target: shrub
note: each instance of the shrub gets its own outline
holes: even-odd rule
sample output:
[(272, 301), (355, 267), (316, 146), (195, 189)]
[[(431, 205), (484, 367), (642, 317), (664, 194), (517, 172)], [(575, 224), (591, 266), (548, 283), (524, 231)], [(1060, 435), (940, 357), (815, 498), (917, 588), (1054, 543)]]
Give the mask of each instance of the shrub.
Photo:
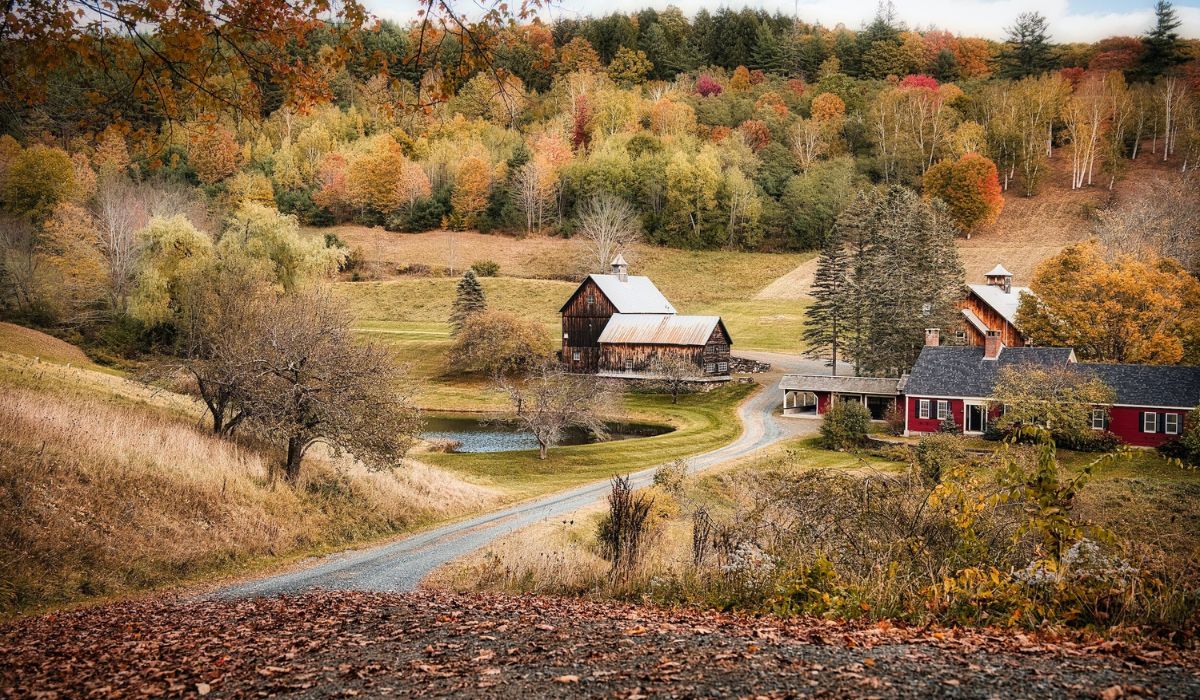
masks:
[(675, 495), (682, 493), (685, 480), (688, 473), (688, 462), (683, 459), (676, 459), (657, 468), (653, 476), (653, 485)]
[(1083, 452), (1110, 452), (1116, 450), (1122, 443), (1121, 438), (1112, 432), (1106, 431), (1091, 431), (1075, 434), (1055, 434), (1054, 437), (1057, 445), (1061, 448)]
[(479, 277), (496, 277), (499, 273), (500, 267), (498, 263), (492, 260), (483, 260), (479, 261), (475, 261), (470, 267)]
[(898, 402), (889, 406), (884, 415), (884, 420), (888, 431), (891, 435), (898, 436), (904, 434), (905, 424), (905, 417)]
[(846, 401), (834, 400), (827, 410), (820, 428), (821, 444), (827, 449), (845, 451), (859, 448), (867, 441), (871, 419), (869, 412), (861, 403)]
[(612, 564), (611, 575), (616, 576), (628, 573), (636, 565), (650, 533), (649, 521), (654, 499), (646, 494), (636, 494), (628, 477), (615, 476), (613, 480), (609, 499), (609, 511), (598, 526), (598, 538), (603, 554)]
[(966, 460), (966, 453), (958, 436), (943, 433), (924, 436), (914, 451), (916, 466), (925, 484), (934, 485), (941, 483), (944, 475), (948, 474), (953, 467), (962, 463)]
[(472, 314), (464, 320), (449, 353), (449, 361), (452, 368), (460, 372), (472, 372), (490, 375), (510, 374), (523, 371), (535, 366), (549, 355), (550, 345), (544, 329), (540, 323), (505, 312), (485, 311)]

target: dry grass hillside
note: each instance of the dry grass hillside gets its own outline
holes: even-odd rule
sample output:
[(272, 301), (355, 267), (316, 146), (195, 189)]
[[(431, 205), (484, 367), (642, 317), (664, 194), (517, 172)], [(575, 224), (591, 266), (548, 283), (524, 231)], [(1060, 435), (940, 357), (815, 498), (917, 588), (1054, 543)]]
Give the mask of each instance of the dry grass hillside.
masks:
[(365, 541), (487, 507), (498, 501), (501, 493), (412, 460), (403, 469), (386, 473), (369, 472), (357, 464), (319, 456), (306, 461), (299, 488), (271, 484), (267, 478), (267, 460), (279, 458), (272, 451), (216, 438), (204, 430), (197, 404), (188, 398), (90, 370), (58, 365), (0, 352), (0, 614), (94, 597), (124, 593)]
[(0, 322), (0, 351), (37, 358), (49, 362), (80, 367), (94, 367), (93, 363), (80, 348), (42, 332), (5, 322)]

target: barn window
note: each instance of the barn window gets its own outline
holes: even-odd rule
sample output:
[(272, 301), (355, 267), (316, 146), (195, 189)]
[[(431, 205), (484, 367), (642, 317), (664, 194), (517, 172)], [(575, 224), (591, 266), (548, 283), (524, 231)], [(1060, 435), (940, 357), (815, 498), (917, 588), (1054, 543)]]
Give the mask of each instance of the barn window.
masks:
[(569, 334), (566, 332), (564, 332), (562, 336), (564, 340), (569, 339)]
[(937, 420), (944, 420), (949, 415), (950, 409), (949, 401), (943, 400), (938, 400), (937, 405)]
[(705, 363), (705, 373), (711, 373), (715, 372), (715, 367), (716, 367), (715, 363)]
[(963, 330), (958, 330), (955, 334), (956, 339), (961, 341), (966, 339), (966, 332)]
[(1153, 433), (1157, 432), (1157, 424), (1158, 414), (1153, 412), (1147, 412), (1142, 414), (1142, 432), (1147, 433)]
[(581, 350), (573, 350), (572, 355), (572, 359), (577, 362), (581, 360)]
[(924, 303), (922, 306), (922, 314), (926, 316), (930, 315), (932, 312), (932, 303)]
[(1093, 408), (1091, 416), (1091, 427), (1095, 430), (1104, 430), (1107, 416), (1104, 408)]
[(1179, 414), (1171, 413), (1167, 413), (1163, 415), (1164, 421), (1164, 432), (1168, 434), (1179, 434)]
[(595, 297), (594, 293), (589, 292), (586, 299), (586, 303), (588, 307), (594, 306), (595, 301)]
[(624, 365), (625, 371), (632, 372), (634, 367), (634, 363), (632, 359), (626, 359)]
[(721, 373), (728, 373), (728, 362), (718, 362), (717, 365), (717, 371)]
[(930, 400), (926, 399), (920, 399), (918, 405), (918, 414), (920, 419), (928, 419), (930, 416)]

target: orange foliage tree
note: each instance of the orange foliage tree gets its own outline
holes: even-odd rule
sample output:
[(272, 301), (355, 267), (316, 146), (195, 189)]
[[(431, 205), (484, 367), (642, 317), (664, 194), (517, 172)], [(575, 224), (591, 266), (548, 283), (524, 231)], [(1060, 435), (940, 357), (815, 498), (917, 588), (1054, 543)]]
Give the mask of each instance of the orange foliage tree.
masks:
[(969, 236), (978, 226), (994, 223), (1004, 205), (999, 182), (997, 168), (991, 160), (977, 153), (967, 153), (956, 160), (942, 160), (928, 169), (923, 178), (925, 197), (941, 199), (947, 206), (950, 215), (960, 229)]
[(240, 165), (241, 148), (233, 134), (227, 129), (218, 125), (198, 127), (189, 140), (188, 161), (202, 183), (212, 185), (232, 175)]
[(1039, 265), (1031, 286), (1037, 296), (1023, 295), (1016, 319), (1025, 333), (1038, 345), (1074, 346), (1080, 360), (1123, 363), (1172, 364), (1182, 361), (1191, 363), (1200, 359), (1200, 282), (1173, 260), (1153, 256), (1105, 258), (1105, 252), (1095, 241), (1074, 245)]
[(456, 229), (466, 229), (474, 226), (478, 215), (486, 206), (492, 183), (491, 166), (484, 160), (476, 156), (471, 156), (463, 160), (460, 164), (454, 180), (454, 191), (451, 197), (452, 211), (450, 225)]

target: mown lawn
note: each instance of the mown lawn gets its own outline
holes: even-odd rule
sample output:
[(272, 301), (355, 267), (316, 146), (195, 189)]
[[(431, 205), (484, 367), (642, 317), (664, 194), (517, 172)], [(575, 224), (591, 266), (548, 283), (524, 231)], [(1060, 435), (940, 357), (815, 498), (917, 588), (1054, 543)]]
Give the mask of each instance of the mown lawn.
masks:
[(669, 396), (630, 394), (625, 397), (625, 409), (629, 420), (672, 425), (676, 430), (662, 435), (607, 443), (552, 448), (546, 460), (540, 460), (535, 450), (485, 454), (432, 454), (425, 458), (428, 462), (463, 475), (476, 482), (501, 487), (520, 497), (531, 497), (606, 478), (618, 473), (623, 474), (720, 447), (736, 438), (741, 433), (741, 425), (735, 415), (736, 407), (755, 389), (756, 385), (731, 385), (707, 393), (682, 396), (678, 405), (672, 405)]

